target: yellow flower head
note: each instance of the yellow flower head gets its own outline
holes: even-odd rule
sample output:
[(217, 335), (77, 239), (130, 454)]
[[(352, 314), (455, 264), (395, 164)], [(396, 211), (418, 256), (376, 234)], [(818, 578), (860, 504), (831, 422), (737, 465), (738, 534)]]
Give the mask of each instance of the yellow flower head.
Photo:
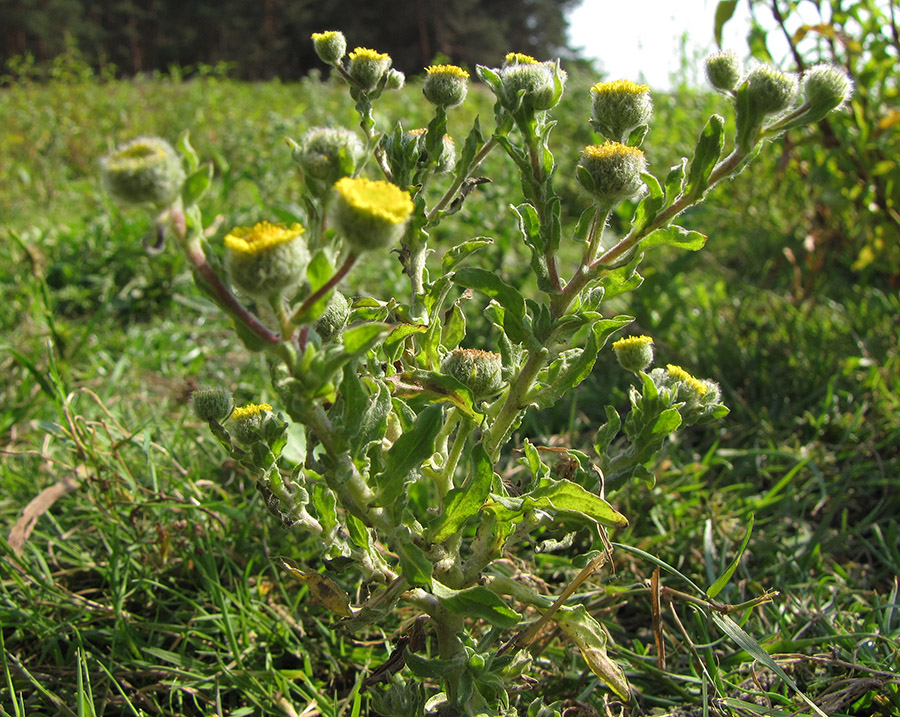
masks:
[(470, 73), (454, 65), (433, 65), (425, 68), (427, 74), (423, 87), (423, 93), (428, 101), (440, 107), (447, 108), (457, 106), (463, 102), (467, 93), (467, 81)]
[(618, 80), (610, 82), (600, 82), (591, 87), (592, 104), (591, 113), (591, 121), (595, 130), (610, 140), (626, 143), (632, 131), (648, 124), (652, 115), (652, 101), (648, 86), (628, 80)]
[(334, 206), (334, 220), (339, 232), (356, 251), (363, 251), (385, 247), (399, 240), (403, 233), (406, 223), (413, 211), (414, 206), (409, 193), (386, 181), (345, 177), (335, 183), (336, 199)]
[(310, 257), (306, 242), (298, 238), (306, 231), (299, 223), (288, 227), (263, 221), (252, 227), (236, 227), (225, 237), (226, 261), (232, 282), (243, 293), (256, 299), (262, 299), (277, 295), (284, 295), (294, 288), (304, 276)]
[(634, 372), (644, 371), (653, 361), (653, 340), (650, 336), (627, 336), (614, 342), (612, 346), (620, 365), (627, 370)]
[(382, 180), (373, 181), (366, 178), (356, 178), (344, 177), (335, 184), (335, 188), (344, 202), (361, 212), (365, 212), (392, 224), (397, 225), (405, 223), (413, 211), (414, 206), (409, 193), (390, 183)]
[(323, 32), (312, 33), (311, 38), (314, 43), (314, 48), (320, 59), (329, 64), (333, 64), (339, 62), (343, 57), (346, 52), (346, 41), (344, 35), (338, 31), (327, 31)]
[(517, 64), (541, 64), (534, 57), (521, 53), (510, 52), (504, 57), (504, 65)]
[(649, 85), (636, 83), (630, 80), (617, 80), (608, 82), (599, 82), (591, 87), (592, 94), (627, 94), (636, 95), (649, 92)]
[(288, 227), (263, 221), (252, 227), (235, 227), (225, 238), (224, 242), (226, 247), (231, 250), (243, 254), (250, 255), (262, 253), (278, 245), (294, 240), (305, 232), (304, 226), (296, 223)]
[(614, 350), (650, 345), (654, 343), (652, 337), (642, 335), (640, 336), (631, 336), (622, 338), (614, 342), (612, 346)]
[(238, 421), (260, 415), (265, 411), (273, 411), (272, 406), (266, 403), (258, 404), (251, 403), (244, 406), (234, 408), (234, 409), (231, 415), (231, 420)]
[(684, 384), (698, 397), (702, 396), (708, 391), (708, 386), (702, 381), (696, 378), (679, 366), (671, 364), (667, 364), (666, 369), (671, 378)]
[(606, 142), (601, 145), (592, 145), (585, 148), (576, 169), (576, 179), (586, 191), (594, 197), (599, 206), (607, 210), (637, 195), (642, 191), (644, 184), (640, 174), (646, 170), (646, 161), (643, 152), (639, 149), (615, 142)]
[(591, 145), (586, 147), (583, 151), (583, 157), (596, 160), (604, 160), (617, 157), (643, 157), (644, 153), (639, 149), (615, 142), (606, 141), (601, 145)]
[(372, 49), (366, 48), (358, 47), (349, 53), (349, 59), (352, 61), (360, 59), (365, 60), (370, 60), (378, 62), (392, 59), (387, 53), (380, 53)]
[(427, 75), (440, 75), (465, 79), (469, 79), (469, 73), (457, 66), (453, 65), (433, 65), (425, 68)]
[(390, 69), (392, 62), (391, 57), (385, 53), (380, 53), (372, 49), (357, 47), (349, 55), (350, 62), (348, 70), (349, 74), (365, 92), (375, 90)]

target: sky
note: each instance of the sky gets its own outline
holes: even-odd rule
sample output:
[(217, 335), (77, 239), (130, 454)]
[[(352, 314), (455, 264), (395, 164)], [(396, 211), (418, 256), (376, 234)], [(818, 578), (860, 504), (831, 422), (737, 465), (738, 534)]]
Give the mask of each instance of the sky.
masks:
[[(683, 36), (687, 33), (686, 57), (701, 59), (716, 49), (713, 28), (717, 0), (586, 0), (570, 13), (570, 36), (573, 47), (583, 47), (585, 56), (599, 58), (601, 68), (608, 73), (607, 80), (626, 79), (643, 82), (658, 90), (672, 89), (671, 73), (679, 71)], [(725, 25), (723, 49), (733, 49), (741, 58), (747, 55), (746, 33), (749, 26), (748, 2), (742, 0), (730, 21)], [(687, 78), (694, 86), (703, 83), (701, 62), (694, 62)]]

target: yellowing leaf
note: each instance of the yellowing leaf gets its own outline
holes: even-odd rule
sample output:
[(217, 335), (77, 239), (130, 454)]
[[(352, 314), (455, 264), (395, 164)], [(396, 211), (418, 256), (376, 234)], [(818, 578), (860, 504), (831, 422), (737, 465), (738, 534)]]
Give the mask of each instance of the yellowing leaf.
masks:
[(350, 607), (350, 598), (332, 579), (315, 571), (305, 572), (300, 569), (293, 560), (277, 558), (283, 568), (299, 581), (307, 586), (314, 600), (335, 614), (346, 617), (352, 614)]

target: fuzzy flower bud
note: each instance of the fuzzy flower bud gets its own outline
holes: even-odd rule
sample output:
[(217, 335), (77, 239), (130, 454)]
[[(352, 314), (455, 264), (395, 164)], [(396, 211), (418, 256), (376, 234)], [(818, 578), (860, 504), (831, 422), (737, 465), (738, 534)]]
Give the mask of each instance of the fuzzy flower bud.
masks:
[(233, 405), (232, 393), (223, 387), (208, 387), (195, 390), (191, 396), (191, 406), (196, 416), (203, 421), (220, 423), (232, 413)]
[(469, 77), (469, 73), (454, 65), (437, 65), (425, 67), (427, 75), (423, 87), (423, 93), (427, 100), (437, 106), (447, 108), (457, 106), (465, 100), (468, 88), (467, 81)]
[(321, 338), (323, 342), (328, 342), (333, 338), (340, 333), (346, 324), (350, 314), (350, 303), (342, 293), (335, 291), (324, 312), (320, 318), (315, 323), (314, 328)]
[(625, 143), (634, 130), (649, 123), (652, 113), (652, 103), (648, 85), (638, 84), (626, 79), (610, 82), (600, 82), (591, 87), (592, 104), (591, 111), (591, 123), (595, 130), (609, 140)]
[(467, 387), (472, 393), (475, 398), (486, 398), (499, 391), (503, 384), (502, 373), (502, 355), (493, 352), (471, 349), (461, 349), (457, 348), (445, 356), (441, 363), (441, 371), (455, 378)]
[(349, 55), (350, 62), (349, 73), (354, 80), (359, 83), (363, 90), (370, 91), (376, 88), (384, 75), (391, 68), (392, 60), (387, 53), (380, 53), (372, 49), (357, 47)]
[(828, 112), (841, 106), (849, 100), (853, 92), (853, 83), (849, 76), (843, 68), (837, 66), (825, 64), (817, 64), (804, 73), (802, 80), (802, 90), (805, 104), (808, 105), (812, 114), (824, 116)]
[(364, 154), (364, 146), (355, 133), (343, 128), (311, 128), (303, 136), (293, 155), (305, 174), (317, 179), (325, 180), (329, 186), (342, 177), (352, 175), (355, 171)]
[(333, 216), (335, 227), (355, 252), (359, 252), (387, 247), (397, 242), (402, 237), (407, 221), (415, 208), (409, 193), (386, 181), (374, 181), (364, 178), (344, 177), (333, 186), (336, 191)]
[(740, 83), (743, 75), (743, 67), (740, 60), (733, 51), (721, 51), (712, 54), (705, 59), (705, 69), (708, 80), (715, 89), (724, 92), (734, 91)]
[(385, 88), (389, 90), (398, 90), (404, 87), (406, 78), (404, 73), (392, 68), (386, 73), (385, 80)]
[(317, 54), (322, 61), (328, 64), (334, 64), (340, 61), (344, 56), (346, 52), (346, 41), (344, 35), (338, 31), (326, 31), (319, 33), (314, 33), (310, 36), (314, 43), (314, 47)]
[(266, 403), (257, 405), (252, 403), (234, 409), (228, 422), (228, 428), (235, 441), (244, 445), (249, 445), (261, 439), (260, 431), (264, 416), (266, 411), (272, 411), (272, 406)]
[(559, 62), (540, 62), (529, 56), (518, 53), (509, 53), (500, 72), (500, 100), (509, 111), (514, 112), (520, 108), (527, 112), (548, 110), (557, 104), (562, 94), (567, 75), (559, 66)]
[(653, 339), (648, 336), (633, 336), (620, 339), (614, 342), (612, 346), (619, 364), (625, 369), (635, 373), (646, 370), (653, 361)]
[(607, 142), (602, 145), (592, 145), (585, 148), (576, 169), (576, 178), (579, 183), (595, 200), (600, 208), (604, 210), (612, 209), (623, 201), (633, 198), (641, 192), (644, 184), (640, 174), (646, 170), (646, 160), (642, 151), (636, 148), (615, 142)]
[(140, 137), (120, 145), (101, 161), (104, 183), (109, 193), (120, 202), (130, 205), (147, 205), (160, 209), (170, 206), (180, 194), (185, 178), (185, 174), (180, 157), (169, 143), (162, 139), (154, 137)]
[(769, 115), (778, 114), (790, 108), (796, 100), (798, 89), (798, 79), (792, 74), (784, 73), (769, 65), (758, 65), (750, 70), (746, 77), (747, 82), (748, 102), (751, 110), (761, 115)]
[(232, 281), (239, 290), (254, 299), (266, 299), (273, 296), (286, 294), (303, 279), (310, 256), (305, 240), (300, 238), (305, 230), (299, 223), (287, 227), (263, 221), (252, 227), (235, 227), (224, 239), (227, 252), (227, 265)]

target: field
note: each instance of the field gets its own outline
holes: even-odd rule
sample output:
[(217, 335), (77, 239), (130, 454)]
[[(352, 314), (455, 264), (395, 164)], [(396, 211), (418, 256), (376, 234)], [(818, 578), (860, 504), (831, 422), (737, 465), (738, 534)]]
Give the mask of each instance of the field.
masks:
[[(356, 125), (352, 104), (337, 84), (314, 76), (298, 84), (241, 84), (213, 72), (189, 79), (168, 75), (125, 82), (70, 78), (46, 84), (23, 83), (0, 89), (0, 369), (5, 377), (0, 392), (0, 551), (0, 715), (367, 715), (363, 679), (382, 662), (408, 613), (395, 616), (363, 639), (336, 632), (332, 618), (272, 558), (315, 559), (317, 543), (270, 521), (250, 478), (224, 455), (187, 406), (197, 386), (224, 384), (243, 401), (270, 399), (263, 360), (245, 351), (218, 310), (199, 294), (174, 246), (152, 256), (141, 244), (152, 228), (143, 213), (118, 209), (103, 193), (97, 161), (118, 142), (143, 133), (174, 140), (187, 127), (201, 158), (215, 162), (215, 181), (204, 212), (222, 218), (213, 242), (232, 226), (268, 219), (290, 222), (301, 213), (296, 167), (284, 139), (323, 124)], [(644, 268), (645, 284), (612, 307), (635, 317), (664, 360), (720, 382), (731, 415), (711, 427), (684, 430), (653, 467), (656, 484), (632, 483), (608, 497), (632, 522), (616, 535), (615, 570), (596, 577), (577, 595), (614, 638), (609, 652), (625, 669), (638, 694), (629, 705), (618, 704), (573, 648), (549, 634), (536, 651), (537, 681), (523, 683), (520, 699), (571, 700), (568, 715), (790, 715), (811, 709), (791, 686), (750, 653), (761, 648), (826, 715), (900, 715), (900, 343), (900, 293), (878, 266), (853, 270), (854, 249), (833, 241), (810, 249), (808, 189), (784, 139), (778, 141), (752, 167), (689, 214), (683, 223), (711, 236), (701, 253), (660, 250)], [(588, 450), (607, 404), (625, 405), (628, 381), (607, 350), (579, 391), (522, 423), (517, 440)], [(483, 260), (527, 294), (523, 255), (508, 206), (518, 191), (511, 167), (498, 154), (485, 169), (496, 180), (473, 195), (453, 232), (495, 240)], [(644, 148), (657, 175), (688, 153), (708, 114), (726, 111), (722, 98), (687, 91), (655, 98), (656, 117)], [(591, 77), (571, 78), (553, 143), (560, 165), (556, 182), (573, 225), (578, 216), (574, 166), (581, 148), (592, 141), (585, 110)], [(731, 606), (766, 598), (732, 614), (751, 642), (735, 641), (682, 593), (685, 577), (703, 586), (714, 582), (739, 552), (752, 524), (737, 570), (716, 600)], [(388, 299), (402, 284), (398, 263), (387, 254), (354, 275), (351, 286)], [(391, 98), (380, 128), (422, 126), (429, 120), (410, 86), (402, 99)], [(537, 570), (547, 585), (562, 588), (576, 572), (562, 553), (536, 553)], [(491, 98), (475, 91), (453, 123), (491, 114)], [(662, 565), (662, 605), (655, 614), (648, 586), (657, 565)], [(660, 620), (667, 661), (660, 663), (653, 618)]]

